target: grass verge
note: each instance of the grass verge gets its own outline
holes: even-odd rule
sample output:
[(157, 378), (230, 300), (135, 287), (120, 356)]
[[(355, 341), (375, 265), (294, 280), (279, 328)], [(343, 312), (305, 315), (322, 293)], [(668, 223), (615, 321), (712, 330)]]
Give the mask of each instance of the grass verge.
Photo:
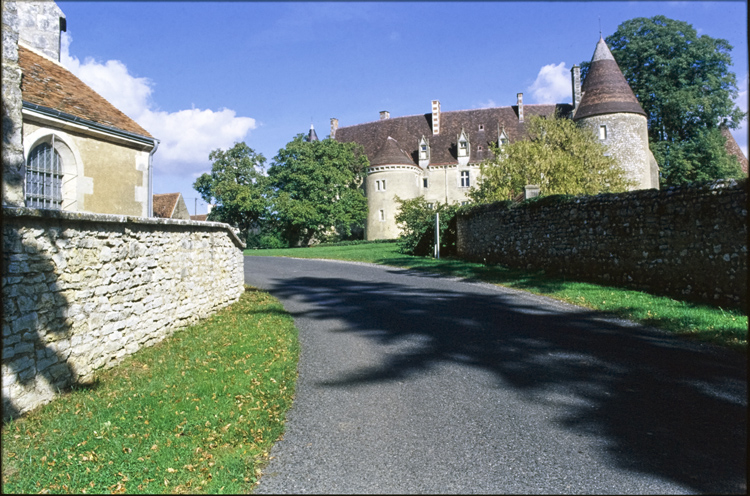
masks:
[(182, 330), (153, 347), (141, 350), (116, 367), (100, 373), (92, 386), (76, 389), (16, 420), (5, 423), (2, 429), (2, 480), (4, 493), (72, 492), (81, 493), (246, 493), (253, 487), (273, 443), (282, 434), (285, 416), (294, 395), (299, 348), (293, 320), (277, 300), (265, 293), (248, 288), (238, 302), (196, 326)]
[(296, 248), (280, 250), (260, 250), (246, 251), (245, 255), (333, 259), (368, 262), (399, 267), (486, 282), (539, 294), (593, 309), (669, 331), (682, 336), (724, 346), (741, 351), (747, 351), (748, 318), (742, 312), (680, 301), (639, 291), (568, 280), (564, 278), (547, 276), (542, 270), (511, 269), (498, 265), (490, 266), (453, 259), (436, 260), (430, 257), (417, 257), (400, 254), (395, 243), (331, 247)]

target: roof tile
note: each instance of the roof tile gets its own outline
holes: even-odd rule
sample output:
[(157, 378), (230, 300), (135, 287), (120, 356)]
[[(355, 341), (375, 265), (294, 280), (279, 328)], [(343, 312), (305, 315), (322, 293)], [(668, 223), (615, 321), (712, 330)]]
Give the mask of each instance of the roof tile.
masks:
[(52, 109), (80, 118), (142, 136), (152, 138), (150, 134), (133, 120), (115, 107), (69, 71), (57, 63), (19, 44), (19, 64), (23, 74), (21, 87), (23, 101)]

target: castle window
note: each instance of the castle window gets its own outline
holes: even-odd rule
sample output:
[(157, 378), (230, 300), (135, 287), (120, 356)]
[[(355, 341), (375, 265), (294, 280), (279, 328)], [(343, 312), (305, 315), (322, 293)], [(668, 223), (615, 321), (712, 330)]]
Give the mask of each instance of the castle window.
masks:
[(459, 144), (459, 156), (464, 156), (468, 153), (467, 152), (468, 145), (466, 141), (460, 141)]
[(479, 130), (484, 130), (484, 127), (481, 123), (478, 127)]
[(428, 210), (429, 209), (434, 209), (434, 203), (427, 203)]
[(422, 144), (420, 147), (420, 160), (426, 160), (427, 158), (427, 146), (426, 144)]
[(383, 209), (382, 209), (380, 210), (379, 211), (379, 220), (381, 221), (385, 221), (385, 214)]
[(26, 167), (26, 206), (30, 208), (45, 209), (61, 209), (62, 203), (62, 180), (63, 176), (62, 161), (59, 153), (48, 143), (42, 143), (30, 152)]
[(427, 178), (423, 178), (423, 186), (424, 188), (428, 188), (428, 180)]
[(461, 187), (470, 187), (470, 171), (461, 171), (460, 175)]
[(377, 180), (376, 183), (376, 190), (379, 191), (385, 191), (386, 187), (386, 180)]
[(607, 138), (607, 126), (605, 125), (600, 125), (599, 128), (599, 139), (602, 140), (606, 140)]

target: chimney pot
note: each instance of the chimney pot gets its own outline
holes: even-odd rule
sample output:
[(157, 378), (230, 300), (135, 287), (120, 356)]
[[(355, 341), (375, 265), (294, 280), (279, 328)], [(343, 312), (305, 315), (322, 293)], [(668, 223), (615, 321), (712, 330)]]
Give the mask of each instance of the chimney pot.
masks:
[(572, 92), (572, 101), (573, 111), (575, 111), (580, 103), (582, 95), (581, 92), (580, 68), (578, 65), (574, 65), (571, 70)]
[(330, 135), (332, 139), (335, 139), (336, 130), (337, 130), (339, 123), (337, 118), (332, 118), (330, 119), (331, 127), (331, 131)]
[(440, 110), (441, 106), (439, 100), (432, 100), (432, 125), (433, 135), (438, 135), (440, 131)]
[(385, 120), (390, 118), (390, 114), (389, 111), (387, 111), (383, 110), (385, 111), (380, 111), (380, 118), (381, 120)]

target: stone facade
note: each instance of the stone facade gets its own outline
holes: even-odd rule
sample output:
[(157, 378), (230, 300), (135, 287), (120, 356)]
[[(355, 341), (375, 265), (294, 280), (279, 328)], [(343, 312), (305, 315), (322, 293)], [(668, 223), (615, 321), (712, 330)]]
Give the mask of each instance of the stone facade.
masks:
[(2, 391), (4, 417), (14, 416), (50, 401), (57, 392), (72, 384), (89, 382), (97, 370), (115, 365), (124, 357), (143, 347), (155, 344), (179, 329), (195, 323), (238, 299), (244, 288), (242, 243), (226, 224), (75, 213), (7, 207), (3, 211), (3, 266), (2, 283), (3, 317)]
[(66, 31), (66, 19), (64, 14), (53, 0), (39, 1), (31, 1), (25, 0), (17, 3), (18, 8), (19, 28), (20, 40), (28, 45), (35, 47), (46, 56), (54, 60), (60, 61), (61, 40), (60, 31)]
[(644, 116), (633, 113), (614, 113), (616, 114), (600, 115), (578, 120), (577, 124), (582, 127), (590, 129), (595, 135), (599, 135), (602, 143), (606, 146), (609, 153), (634, 185), (634, 189), (642, 189), (659, 188), (659, 169), (655, 159), (648, 145), (648, 134), (647, 121)]
[(19, 206), (24, 206), (24, 189), (25, 171), (22, 136), (22, 110), (21, 71), (18, 61), (18, 27), (19, 21), (16, 1), (2, 1), (2, 132), (3, 136), (2, 149), (3, 172), (2, 177), (2, 205)]
[(457, 217), (458, 256), (471, 261), (501, 264), (512, 267), (543, 269), (549, 273), (567, 275), (583, 280), (646, 290), (653, 293), (747, 310), (747, 178), (739, 182), (722, 180), (704, 184), (675, 187), (660, 191), (646, 190), (561, 200), (553, 196), (508, 209), (504, 203), (478, 206)]

